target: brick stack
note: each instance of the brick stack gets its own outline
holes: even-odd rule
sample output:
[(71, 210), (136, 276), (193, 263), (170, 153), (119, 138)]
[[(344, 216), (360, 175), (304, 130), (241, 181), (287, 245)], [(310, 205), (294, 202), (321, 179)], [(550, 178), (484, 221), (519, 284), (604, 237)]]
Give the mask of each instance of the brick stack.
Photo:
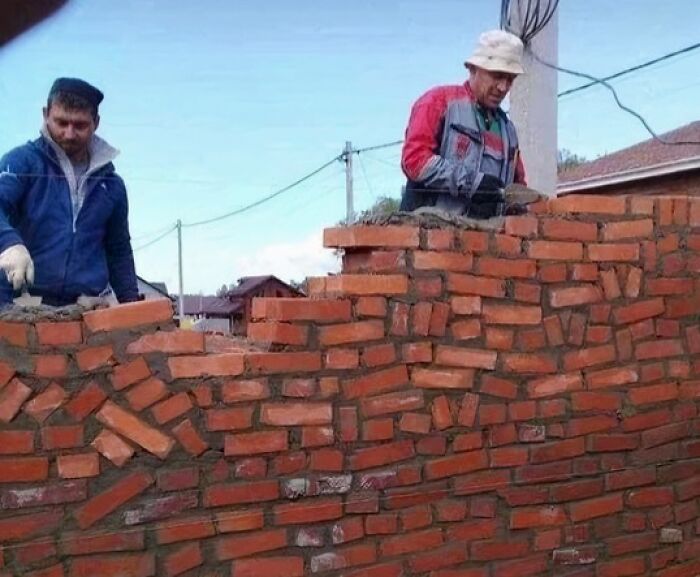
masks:
[(325, 244), (345, 250), (343, 274), (310, 280), (309, 299), (256, 299), (249, 340), (270, 345), (273, 352), (244, 352), (221, 340), (174, 329), (168, 301), (143, 302), (88, 313), (79, 321), (0, 324), (0, 576), (101, 577), (299, 577), (303, 575), (358, 577), (694, 576), (700, 572), (700, 418), (697, 411), (700, 376), (700, 201), (678, 198), (574, 196), (539, 205), (538, 214), (507, 218), (503, 230), (490, 232), (398, 226), (363, 226), (326, 230)]

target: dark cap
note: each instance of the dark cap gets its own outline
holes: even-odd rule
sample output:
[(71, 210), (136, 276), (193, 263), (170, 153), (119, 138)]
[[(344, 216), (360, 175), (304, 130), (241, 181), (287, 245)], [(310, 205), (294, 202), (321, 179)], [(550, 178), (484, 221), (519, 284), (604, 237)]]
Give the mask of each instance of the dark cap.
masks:
[(61, 92), (73, 94), (85, 99), (88, 102), (96, 109), (102, 101), (104, 97), (103, 93), (98, 89), (83, 80), (75, 78), (59, 78), (54, 81), (49, 93), (49, 101), (54, 94)]

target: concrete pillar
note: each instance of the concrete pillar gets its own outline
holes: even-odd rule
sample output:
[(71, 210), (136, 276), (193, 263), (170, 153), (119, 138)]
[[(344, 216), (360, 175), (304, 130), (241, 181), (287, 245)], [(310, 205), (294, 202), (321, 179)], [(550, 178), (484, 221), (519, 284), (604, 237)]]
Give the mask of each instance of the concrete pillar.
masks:
[[(549, 196), (556, 196), (557, 170), (557, 72), (537, 62), (526, 48), (524, 62), (525, 74), (520, 76), (514, 83), (510, 95), (510, 115), (517, 129), (529, 186)], [(531, 42), (533, 51), (544, 60), (553, 64), (558, 64), (558, 9), (547, 26)], [(517, 2), (513, 1), (514, 9), (515, 28), (517, 31)]]

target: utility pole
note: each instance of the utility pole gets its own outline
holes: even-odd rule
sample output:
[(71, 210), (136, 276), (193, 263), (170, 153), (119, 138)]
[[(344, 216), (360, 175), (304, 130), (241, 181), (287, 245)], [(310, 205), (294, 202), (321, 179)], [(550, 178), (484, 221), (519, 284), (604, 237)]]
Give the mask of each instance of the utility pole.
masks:
[(178, 264), (179, 286), (178, 309), (178, 313), (180, 324), (181, 326), (184, 316), (184, 299), (183, 276), (182, 240), (182, 223), (179, 218), (176, 225), (177, 229), (178, 249)]
[(346, 167), (346, 222), (348, 226), (352, 224), (354, 220), (354, 208), (353, 185), (353, 156), (354, 152), (351, 141), (346, 141), (343, 157)]
[[(529, 186), (549, 196), (556, 196), (558, 147), (557, 143), (557, 71), (545, 66), (533, 58), (531, 51), (526, 46), (523, 63), (526, 73), (517, 77), (510, 94), (510, 115), (517, 129), (522, 156)], [(557, 65), (558, 61), (558, 9), (545, 28), (530, 41), (531, 50), (546, 62)], [(524, 0), (514, 0), (513, 28), (516, 33), (523, 27), (519, 17), (523, 12), (521, 4)]]

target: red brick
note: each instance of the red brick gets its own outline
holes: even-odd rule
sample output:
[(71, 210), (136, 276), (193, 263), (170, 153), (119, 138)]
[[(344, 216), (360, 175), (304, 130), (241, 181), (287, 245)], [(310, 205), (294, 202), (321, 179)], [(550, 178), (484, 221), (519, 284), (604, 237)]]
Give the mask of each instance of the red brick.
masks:
[(173, 434), (188, 453), (193, 456), (199, 456), (209, 448), (209, 446), (202, 438), (200, 434), (189, 419), (185, 419), (172, 429)]
[(119, 437), (107, 429), (103, 429), (91, 444), (98, 452), (118, 467), (122, 467), (134, 454), (134, 449)]
[(324, 230), (323, 239), (323, 246), (327, 248), (388, 247), (415, 248), (419, 246), (419, 227), (388, 225), (390, 226), (368, 225), (355, 225), (347, 227), (328, 228)]
[(431, 411), (434, 425), (436, 430), (443, 430), (452, 426), (453, 424), (453, 420), (448, 400), (446, 396), (442, 395), (443, 396), (436, 397), (433, 401)]
[(639, 375), (636, 366), (631, 366), (608, 369), (586, 373), (586, 384), (591, 389), (596, 389), (612, 387), (618, 387), (626, 384), (639, 382)]
[(55, 508), (49, 511), (26, 515), (10, 517), (0, 520), (0, 541), (5, 542), (12, 542), (21, 541), (54, 532), (64, 520), (64, 512), (59, 508)]
[(89, 477), (95, 477), (100, 474), (99, 461), (99, 455), (93, 452), (87, 453), (64, 455), (57, 456), (57, 465), (58, 473), (61, 478), (71, 479)]
[[(150, 552), (123, 554), (118, 555), (78, 557), (72, 560), (69, 577), (93, 577), (95, 573), (95, 568), (99, 567), (99, 577), (153, 577), (156, 573), (155, 553)], [(167, 300), (155, 300), (143, 302), (170, 302)]]
[(392, 413), (414, 410), (424, 407), (425, 403), (422, 390), (410, 390), (376, 396), (374, 397), (361, 399), (360, 405), (362, 412), (365, 417), (372, 417)]
[(455, 247), (456, 243), (455, 231), (451, 229), (446, 230), (442, 229), (430, 229), (425, 231), (426, 243), (427, 247), (432, 250), (450, 250)]
[(332, 405), (329, 403), (294, 403), (286, 402), (284, 403), (264, 403), (261, 408), (260, 418), (261, 422), (268, 425), (280, 426), (317, 425), (330, 423), (332, 420)]
[(529, 381), (527, 385), (528, 391), (529, 398), (541, 398), (584, 389), (581, 373), (572, 373), (570, 374), (564, 374), (536, 379)]
[(553, 356), (546, 354), (532, 354), (511, 353), (502, 355), (503, 369), (508, 372), (521, 373), (554, 373), (558, 371), (556, 360)]
[(335, 439), (334, 429), (330, 426), (312, 426), (302, 428), (301, 446), (304, 448), (332, 445)]
[(516, 508), (511, 511), (509, 526), (511, 530), (556, 526), (565, 525), (568, 521), (566, 513), (563, 507), (557, 506), (544, 506), (546, 507), (526, 508)]
[[(547, 205), (550, 212), (554, 214), (581, 213), (608, 215), (621, 215), (625, 214), (626, 206), (626, 199), (622, 196), (604, 196), (596, 194), (576, 194), (559, 197), (549, 200)], [(563, 221), (567, 226), (574, 223), (568, 221)]]
[(645, 294), (649, 296), (684, 295), (692, 293), (694, 285), (692, 278), (647, 278), (645, 281)]
[(489, 235), (485, 232), (475, 231), (460, 231), (458, 234), (463, 251), (476, 254), (488, 251)]
[(579, 242), (534, 241), (528, 242), (527, 255), (530, 258), (542, 260), (554, 260), (575, 261), (582, 260), (583, 256), (583, 245)]
[(516, 281), (514, 284), (513, 298), (517, 301), (535, 304), (540, 304), (542, 290), (540, 285), (529, 283)]
[(27, 507), (52, 506), (80, 501), (84, 501), (87, 497), (87, 483), (83, 480), (74, 480), (54, 483), (40, 487), (20, 489), (7, 489), (2, 492), (2, 506), (6, 509), (15, 509)]
[(337, 325), (324, 326), (319, 328), (319, 341), (322, 346), (330, 346), (381, 339), (385, 336), (384, 329), (384, 322), (376, 320), (362, 321)]
[(286, 431), (266, 431), (250, 433), (230, 435), (226, 435), (224, 452), (226, 456), (235, 456), (259, 454), (284, 451), (288, 449), (288, 436)]
[(188, 540), (199, 539), (215, 535), (215, 528), (211, 518), (207, 515), (199, 515), (186, 518), (181, 518), (171, 521), (166, 521), (158, 523), (156, 527), (156, 539), (158, 544), (161, 545)]
[(628, 399), (636, 406), (655, 403), (677, 399), (678, 395), (678, 385), (675, 383), (665, 383), (661, 384), (634, 388), (627, 391)]
[(652, 236), (654, 225), (652, 219), (641, 219), (643, 220), (624, 221), (604, 223), (602, 229), (602, 240), (607, 242), (625, 239), (638, 238), (647, 239)]
[(556, 308), (578, 306), (584, 304), (596, 303), (602, 300), (602, 294), (599, 287), (595, 285), (581, 285), (576, 287), (556, 288), (550, 289), (550, 302), (551, 306)]
[(494, 279), (455, 273), (447, 273), (447, 288), (450, 292), (459, 294), (476, 295), (485, 297), (504, 298), (506, 295), (506, 288), (505, 281), (501, 279)]
[(371, 296), (367, 297), (359, 297), (355, 305), (355, 311), (358, 316), (379, 317), (386, 317), (388, 308), (387, 307), (387, 300), (385, 297), (375, 296)]
[(572, 409), (577, 412), (594, 411), (614, 411), (619, 410), (622, 406), (622, 398), (620, 394), (614, 393), (578, 392), (574, 392), (571, 396)]
[[(12, 322), (0, 321), (0, 340), (3, 340), (10, 345), (21, 347), (28, 347), (28, 326), (22, 323)], [(38, 326), (41, 323), (37, 323)]]
[(349, 349), (337, 348), (327, 350), (325, 354), (325, 367), (329, 369), (353, 369), (359, 367), (359, 352), (355, 349)]
[(241, 374), (244, 369), (244, 355), (235, 353), (224, 353), (222, 354), (211, 354), (204, 356), (192, 356), (170, 357), (168, 360), (168, 365), (172, 379), (205, 377), (206, 376), (235, 376)]
[(83, 320), (88, 329), (92, 332), (109, 331), (130, 328), (142, 325), (160, 323), (171, 320), (173, 315), (172, 303), (166, 299), (158, 299), (124, 304), (111, 308), (88, 311), (83, 314)]
[(538, 306), (517, 306), (490, 304), (483, 305), (482, 316), (485, 322), (489, 324), (533, 325), (537, 325), (541, 323), (542, 317), (542, 309)]
[(340, 407), (339, 410), (340, 432), (340, 440), (343, 442), (351, 442), (357, 440), (358, 436), (358, 424), (357, 411), (356, 407)]
[(420, 551), (428, 550), (440, 546), (443, 542), (441, 531), (439, 528), (434, 528), (423, 531), (408, 533), (404, 535), (384, 538), (380, 544), (380, 552), (382, 556), (393, 556)]
[(362, 470), (377, 467), (411, 458), (415, 455), (414, 445), (412, 441), (404, 440), (356, 450), (349, 457), (349, 466), (350, 470)]
[(348, 399), (352, 399), (394, 390), (404, 387), (408, 382), (408, 374), (405, 365), (398, 365), (398, 366), (374, 372), (355, 379), (349, 380), (343, 382), (343, 388), (344, 396)]
[(83, 425), (67, 425), (65, 426), (54, 426), (44, 427), (41, 429), (42, 447), (47, 450), (64, 449), (82, 447), (84, 443), (83, 436)]
[(165, 459), (174, 445), (174, 440), (148, 425), (137, 417), (126, 411), (111, 401), (107, 401), (97, 414), (98, 421), (162, 459)]
[(379, 419), (371, 419), (363, 421), (362, 430), (362, 441), (375, 441), (392, 439), (394, 435), (394, 422), (392, 418), (381, 418)]
[(522, 237), (536, 237), (538, 232), (538, 220), (535, 216), (509, 216), (505, 218), (505, 234)]
[(186, 393), (182, 392), (175, 395), (159, 403), (153, 407), (151, 411), (155, 421), (159, 424), (164, 424), (182, 415), (188, 411), (193, 407), (190, 397)]
[(163, 566), (166, 577), (173, 577), (203, 564), (204, 560), (202, 554), (201, 548), (199, 543), (190, 543), (167, 555), (163, 561)]
[(399, 429), (403, 432), (405, 432), (425, 435), (430, 432), (432, 421), (430, 415), (417, 413), (403, 413), (399, 423)]
[(370, 274), (341, 274), (336, 276), (322, 277), (311, 277), (307, 279), (310, 296), (357, 296), (380, 295), (384, 296), (406, 294), (408, 290), (408, 279), (406, 275), (398, 274), (393, 275), (389, 274), (376, 275)]
[(204, 352), (205, 348), (204, 334), (192, 331), (180, 330), (172, 331), (159, 331), (143, 335), (137, 340), (129, 344), (127, 348), (127, 353), (132, 354), (142, 354), (156, 352), (160, 352), (168, 354), (190, 354)]
[(591, 261), (602, 262), (632, 262), (639, 261), (640, 255), (639, 244), (635, 243), (616, 243), (606, 244), (600, 243), (598, 244), (592, 243), (587, 245), (587, 251), (588, 257)]
[(138, 358), (126, 364), (115, 366), (113, 374), (109, 377), (115, 390), (121, 390), (135, 383), (148, 378), (151, 374), (150, 370), (143, 357)]
[(464, 253), (443, 251), (413, 251), (414, 267), (417, 270), (439, 270), (465, 272), (471, 270), (473, 259), (472, 255), (468, 253)]
[(103, 389), (95, 381), (91, 381), (78, 392), (78, 394), (67, 403), (64, 408), (72, 418), (80, 422), (102, 405), (102, 403), (106, 400), (107, 396)]
[(471, 544), (470, 551), (472, 560), (481, 561), (486, 561), (499, 559), (522, 558), (529, 550), (529, 545), (527, 541), (512, 539), (508, 541), (478, 541)]
[(566, 423), (565, 427), (566, 437), (572, 437), (586, 435), (591, 433), (604, 431), (614, 429), (618, 424), (617, 416), (603, 415), (596, 415), (594, 416), (577, 418), (571, 419)]
[(286, 353), (282, 352), (278, 353), (272, 353), (249, 353), (246, 355), (250, 368), (250, 373), (255, 374), (270, 374), (304, 372), (318, 372), (321, 368), (321, 357), (319, 352), (294, 352)]
[(430, 319), (429, 331), (429, 335), (434, 336), (445, 336), (446, 328), (450, 312), (450, 308), (447, 303), (435, 302), (432, 307), (432, 311)]
[(517, 237), (497, 233), (493, 236), (495, 243), (495, 252), (500, 256), (518, 256), (522, 254), (522, 239)]
[(343, 505), (341, 497), (334, 497), (322, 499), (318, 498), (313, 500), (311, 504), (302, 500), (294, 503), (288, 503), (274, 506), (273, 511), (274, 525), (280, 525), (314, 523), (340, 518), (343, 514)]
[(682, 343), (680, 339), (656, 339), (655, 341), (643, 342), (638, 344), (635, 348), (635, 357), (639, 360), (644, 360), (683, 355), (684, 352)]
[(76, 359), (79, 369), (84, 372), (95, 370), (102, 367), (114, 365), (113, 354), (113, 350), (111, 345), (103, 345), (80, 350), (76, 354)]
[(203, 497), (203, 503), (205, 507), (217, 507), (229, 505), (238, 505), (248, 503), (256, 503), (266, 501), (273, 501), (279, 498), (279, 485), (277, 480), (265, 480), (252, 482), (248, 481), (244, 483), (234, 484), (225, 484), (211, 485), (204, 490)]
[(6, 430), (0, 432), (0, 455), (30, 454), (34, 452), (34, 431), (26, 430)]
[(474, 371), (469, 369), (460, 370), (458, 369), (427, 369), (416, 367), (411, 371), (411, 381), (414, 386), (427, 389), (472, 389), (474, 378)]
[(206, 409), (205, 413), (205, 426), (208, 431), (226, 431), (246, 429), (252, 427), (253, 407), (245, 407), (241, 408)]
[(287, 545), (287, 533), (286, 529), (275, 529), (273, 530), (261, 531), (239, 536), (228, 536), (217, 539), (214, 543), (216, 559), (221, 561), (249, 556), (258, 553), (285, 548)]
[(507, 259), (501, 259), (492, 257), (482, 256), (477, 260), (476, 270), (479, 274), (487, 277), (512, 278), (535, 278), (537, 269), (535, 260), (517, 259), (519, 260)]
[(67, 396), (66, 391), (56, 383), (51, 383), (38, 395), (24, 405), (24, 412), (33, 417), (37, 422), (42, 423), (57, 409), (64, 403)]
[(597, 365), (615, 361), (616, 359), (616, 353), (614, 345), (603, 345), (601, 346), (586, 348), (566, 353), (563, 360), (564, 370), (569, 371), (573, 371)]
[(0, 483), (13, 483), (42, 481), (48, 479), (48, 459), (45, 457), (18, 457), (10, 458), (0, 459)]
[[(40, 322), (36, 324), (37, 335), (39, 344), (46, 346), (62, 346), (80, 344), (82, 341), (82, 327), (81, 322), (62, 322), (58, 323)], [(27, 329), (21, 325), (16, 326), (23, 328)], [(26, 341), (25, 344), (19, 346), (26, 346)]]
[(144, 530), (139, 530), (131, 529), (128, 531), (124, 531), (104, 534), (98, 533), (91, 534), (86, 532), (63, 533), (61, 541), (62, 549), (63, 553), (67, 555), (82, 555), (98, 553), (107, 553), (125, 551), (136, 551), (144, 549)]
[(539, 270), (537, 278), (542, 283), (553, 283), (564, 282), (567, 277), (567, 266), (563, 263), (550, 264), (538, 263)]
[(221, 398), (224, 403), (232, 403), (253, 401), (268, 398), (270, 395), (269, 385), (265, 379), (249, 380), (241, 380), (224, 382), (221, 387)]
[(307, 344), (308, 340), (308, 327), (272, 321), (258, 323), (252, 322), (247, 324), (247, 337), (251, 342), (272, 343), (301, 346)]
[(481, 449), (480, 451), (467, 452), (431, 460), (426, 462), (424, 466), (424, 472), (426, 480), (434, 480), (475, 471), (489, 467), (487, 452)]
[(553, 442), (531, 448), (531, 463), (543, 463), (573, 458), (585, 454), (585, 446), (583, 438), (574, 438), (568, 440)]
[(258, 577), (263, 575), (267, 577), (302, 577), (305, 575), (304, 570), (304, 561), (303, 557), (289, 556), (284, 557), (270, 557), (255, 559), (243, 559), (235, 561), (232, 568), (231, 577)]
[(61, 378), (67, 376), (68, 366), (68, 362), (66, 356), (57, 354), (48, 354), (44, 355), (36, 355), (33, 357), (34, 361), (34, 367), (33, 374), (38, 377), (45, 378)]
[(254, 298), (252, 305), (252, 318), (259, 319), (294, 322), (299, 321), (337, 322), (351, 320), (351, 303), (347, 300), (332, 300), (296, 298)]
[(150, 406), (159, 401), (168, 395), (168, 390), (164, 382), (154, 377), (152, 377), (135, 386), (126, 393), (127, 400), (131, 406), (136, 411), (140, 411)]
[(441, 276), (422, 276), (420, 277), (414, 277), (412, 280), (413, 290), (418, 298), (425, 299), (437, 299), (442, 296), (443, 290), (443, 282)]
[(256, 509), (237, 512), (233, 515), (229, 512), (224, 512), (215, 514), (217, 529), (219, 533), (240, 532), (263, 528), (264, 522), (263, 509)]
[(394, 343), (387, 343), (364, 347), (362, 351), (362, 365), (370, 368), (394, 363), (396, 360), (396, 351)]
[(461, 347), (453, 347), (442, 345), (438, 345), (436, 352), (436, 363), (448, 366), (453, 366), (473, 368), (479, 368), (493, 370), (495, 367), (497, 356), (496, 352), (479, 349), (472, 349)]
[(95, 496), (75, 511), (74, 515), (80, 528), (84, 530), (111, 513), (122, 505), (147, 489), (154, 481), (153, 477), (147, 472), (134, 472), (122, 478), (107, 489)]
[(607, 495), (570, 504), (569, 509), (571, 521), (577, 523), (600, 517), (608, 516), (623, 510), (623, 501), (621, 492)]

